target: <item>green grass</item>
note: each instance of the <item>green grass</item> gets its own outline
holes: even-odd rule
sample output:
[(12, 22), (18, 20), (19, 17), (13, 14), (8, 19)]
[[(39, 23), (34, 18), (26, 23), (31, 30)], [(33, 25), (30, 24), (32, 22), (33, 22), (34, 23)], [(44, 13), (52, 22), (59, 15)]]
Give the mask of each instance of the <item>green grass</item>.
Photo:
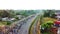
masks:
[(2, 21), (0, 21), (0, 25), (6, 25), (7, 23), (8, 22)]
[(38, 20), (39, 16), (37, 16), (34, 20), (29, 28), (29, 34), (31, 34), (31, 28), (35, 22), (37, 18)]
[(4, 21), (0, 21), (0, 25), (10, 25), (12, 23), (10, 22)]
[(49, 32), (43, 32), (45, 33), (41, 33), (44, 34), (52, 34)]

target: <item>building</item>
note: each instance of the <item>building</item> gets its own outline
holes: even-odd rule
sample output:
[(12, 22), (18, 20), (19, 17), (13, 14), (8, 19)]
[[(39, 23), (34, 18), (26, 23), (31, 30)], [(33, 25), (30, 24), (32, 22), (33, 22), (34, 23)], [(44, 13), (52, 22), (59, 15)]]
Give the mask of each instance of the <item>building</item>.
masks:
[(21, 19), (25, 17), (21, 15), (17, 15), (18, 19)]
[(55, 13), (56, 14), (56, 18), (58, 18), (59, 20), (60, 16), (60, 10), (56, 10)]
[(2, 18), (2, 21), (11, 21), (15, 20), (15, 18), (11, 18), (5, 17), (6, 18)]

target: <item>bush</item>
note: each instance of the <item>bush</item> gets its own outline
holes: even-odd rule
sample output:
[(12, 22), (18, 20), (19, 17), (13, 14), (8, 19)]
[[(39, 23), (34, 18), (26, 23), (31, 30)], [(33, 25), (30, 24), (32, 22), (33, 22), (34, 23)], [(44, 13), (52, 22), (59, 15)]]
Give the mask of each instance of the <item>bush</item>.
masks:
[(49, 21), (47, 22), (42, 24), (41, 27), (44, 28), (51, 28), (53, 24), (53, 21)]
[[(51, 27), (52, 29), (53, 21), (48, 21), (48, 22), (41, 24), (41, 32), (44, 34), (48, 34), (49, 31), (50, 32)], [(47, 33), (45, 33), (46, 31)], [(44, 29), (43, 30), (43, 28), (44, 28)]]
[(19, 20), (20, 19), (16, 16), (15, 18)]
[(2, 18), (0, 18), (0, 21), (2, 21)]
[(7, 25), (10, 25), (12, 23), (9, 21), (7, 21)]
[(42, 34), (52, 34), (49, 32), (45, 32)]
[(49, 17), (54, 18), (55, 18), (55, 16), (57, 15), (53, 14)]

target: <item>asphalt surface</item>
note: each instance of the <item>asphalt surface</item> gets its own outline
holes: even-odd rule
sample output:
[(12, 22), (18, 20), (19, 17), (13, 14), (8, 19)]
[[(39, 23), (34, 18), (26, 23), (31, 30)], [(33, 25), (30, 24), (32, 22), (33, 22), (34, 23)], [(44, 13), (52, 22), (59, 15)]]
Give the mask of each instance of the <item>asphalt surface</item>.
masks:
[(28, 31), (30, 26), (32, 22), (35, 18), (35, 16), (32, 17), (28, 19), (27, 19), (25, 24), (21, 26), (20, 30), (21, 31), (17, 33), (22, 34), (28, 34)]
[(32, 34), (37, 34), (37, 27), (36, 29), (37, 25), (37, 20), (38, 22), (37, 18), (35, 22), (33, 25), (33, 27)]
[(16, 25), (15, 26), (15, 27), (10, 30), (9, 33), (10, 34), (28, 34), (28, 31), (31, 24), (34, 19), (35, 19), (37, 15), (34, 15), (20, 22)]

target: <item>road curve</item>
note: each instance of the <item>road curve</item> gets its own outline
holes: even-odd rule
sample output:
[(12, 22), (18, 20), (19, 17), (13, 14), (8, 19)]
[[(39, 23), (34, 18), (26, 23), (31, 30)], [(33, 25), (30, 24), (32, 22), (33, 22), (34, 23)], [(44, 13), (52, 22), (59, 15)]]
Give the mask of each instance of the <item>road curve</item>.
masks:
[[(28, 34), (29, 31), (28, 30), (29, 30), (29, 27), (30, 27), (31, 23), (33, 22), (33, 20), (35, 20), (36, 17), (37, 17), (37, 15), (33, 15), (33, 16), (29, 17), (28, 18), (21, 21), (18, 21), (18, 23), (15, 23), (16, 25), (15, 24), (13, 28), (10, 28), (11, 30), (9, 30), (9, 34)], [(12, 26), (13, 26), (13, 25)]]
[(28, 34), (28, 31), (30, 26), (32, 22), (36, 17), (36, 14), (35, 16), (28, 19), (25, 24), (21, 26), (20, 31), (17, 33), (22, 34)]

